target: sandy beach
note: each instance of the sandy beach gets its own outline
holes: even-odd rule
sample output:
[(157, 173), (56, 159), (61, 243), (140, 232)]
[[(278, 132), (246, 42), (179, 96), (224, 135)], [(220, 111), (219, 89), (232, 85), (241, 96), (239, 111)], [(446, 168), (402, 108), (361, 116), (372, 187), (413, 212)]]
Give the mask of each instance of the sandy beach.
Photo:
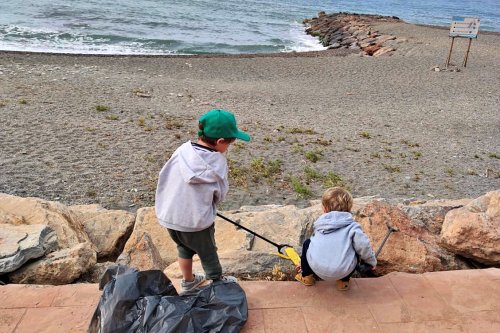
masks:
[(355, 197), (366, 196), (418, 200), (476, 197), (500, 187), (500, 34), (480, 32), (478, 40), (473, 40), (466, 69), (461, 66), (467, 47), (467, 39), (456, 39), (450, 69), (437, 71), (434, 67), (444, 68), (451, 41), (447, 29), (391, 22), (375, 25), (380, 32), (397, 36), (389, 44), (396, 49), (391, 56), (372, 57), (331, 50), (318, 52), (253, 56), (86, 56), (0, 52), (0, 192), (26, 197), (33, 196), (70, 205), (98, 203), (107, 208), (132, 210), (153, 205), (157, 176), (164, 162), (181, 143), (196, 139), (198, 116), (213, 108), (221, 108), (235, 112), (240, 127), (252, 136), (252, 142), (234, 144), (226, 155), (231, 168), (230, 191), (221, 209), (236, 209), (242, 205), (287, 204), (307, 205), (310, 199), (318, 199), (325, 186), (340, 184), (349, 188)]

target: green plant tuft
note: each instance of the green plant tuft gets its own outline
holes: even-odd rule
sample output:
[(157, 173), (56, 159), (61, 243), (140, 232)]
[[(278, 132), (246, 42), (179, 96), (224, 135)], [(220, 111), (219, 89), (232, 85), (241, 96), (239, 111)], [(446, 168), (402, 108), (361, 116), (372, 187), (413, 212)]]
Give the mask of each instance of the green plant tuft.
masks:
[(169, 118), (165, 119), (165, 128), (170, 130), (173, 129), (178, 129), (183, 127), (183, 124), (181, 120), (176, 118)]
[(302, 153), (303, 151), (303, 147), (297, 143), (294, 143), (292, 147), (292, 152), (298, 154), (298, 153)]
[(395, 166), (384, 164), (383, 165), (384, 169), (385, 169), (390, 172), (401, 172), (401, 170), (400, 166)]
[(278, 160), (272, 160), (266, 161), (261, 157), (252, 160), (250, 164), (250, 168), (254, 175), (258, 177), (261, 176), (265, 178), (268, 178), (272, 176), (281, 172), (282, 161)]
[(467, 174), (470, 175), (477, 175), (477, 173), (475, 169), (470, 168), (467, 170)]
[(400, 142), (403, 144), (407, 145), (409, 147), (419, 147), (419, 144), (417, 143), (413, 143), (408, 140), (404, 139), (403, 138)]
[(323, 178), (322, 174), (312, 167), (309, 166), (305, 166), (304, 171), (306, 182), (310, 182), (312, 180), (318, 180)]
[(494, 153), (489, 153), (488, 157), (489, 156), (491, 158), (493, 158), (500, 159), (500, 154)]
[(369, 132), (365, 131), (364, 131), (360, 133), (360, 137), (364, 138), (369, 139), (371, 138), (371, 134)]
[(104, 112), (109, 110), (109, 107), (104, 105), (98, 105), (95, 107), (96, 111), (100, 112)]
[(237, 152), (245, 148), (245, 144), (243, 142), (239, 141), (235, 141), (232, 145), (232, 150), (235, 152)]
[(333, 172), (334, 171), (330, 171), (324, 176), (323, 185), (326, 189), (327, 188), (338, 186), (345, 186), (344, 182), (343, 181), (340, 176)]
[(318, 138), (314, 141), (310, 143), (321, 145), (324, 146), (330, 146), (332, 144), (332, 140), (323, 140)]
[(298, 177), (292, 176), (291, 179), (292, 187), (294, 191), (302, 197), (305, 198), (311, 197), (312, 196), (312, 192), (310, 188), (307, 186), (301, 183), (300, 179)]
[(86, 193), (87, 197), (91, 198), (95, 198), (97, 196), (97, 192), (94, 190), (88, 190)]
[(231, 182), (238, 186), (242, 186), (246, 187), (248, 183), (247, 182), (247, 178), (248, 172), (249, 171), (244, 168), (240, 167), (236, 161), (231, 159), (227, 159), (229, 172), (229, 177), (231, 180)]
[(295, 134), (317, 134), (317, 132), (312, 129), (296, 128), (292, 128), (288, 130), (288, 133)]
[(309, 160), (314, 163), (320, 160), (320, 159), (322, 155), (322, 151), (319, 149), (313, 149), (315, 150), (308, 151), (305, 153), (305, 157)]

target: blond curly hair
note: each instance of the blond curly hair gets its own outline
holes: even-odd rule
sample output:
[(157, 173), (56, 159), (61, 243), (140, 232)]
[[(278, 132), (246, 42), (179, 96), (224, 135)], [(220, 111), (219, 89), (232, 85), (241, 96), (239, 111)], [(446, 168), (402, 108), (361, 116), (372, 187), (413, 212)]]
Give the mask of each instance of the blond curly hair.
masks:
[(346, 190), (340, 187), (334, 187), (326, 190), (322, 197), (322, 205), (326, 212), (337, 211), (346, 212), (350, 212), (352, 208), (353, 204), (353, 199), (350, 193)]

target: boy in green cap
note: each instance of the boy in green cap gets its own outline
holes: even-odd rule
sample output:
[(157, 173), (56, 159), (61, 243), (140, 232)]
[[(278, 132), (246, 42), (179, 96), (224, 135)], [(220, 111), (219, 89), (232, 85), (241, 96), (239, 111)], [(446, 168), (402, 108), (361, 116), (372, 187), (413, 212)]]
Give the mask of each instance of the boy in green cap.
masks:
[[(216, 205), (223, 201), (228, 191), (228, 168), (226, 159), (223, 154), (235, 139), (250, 141), (250, 136), (237, 128), (235, 117), (232, 113), (224, 110), (215, 109), (206, 113), (199, 118), (198, 142), (187, 141), (178, 148), (160, 171), (156, 194), (155, 210), (159, 223), (167, 229), (172, 239), (177, 245), (179, 266), (183, 276), (181, 287), (183, 292), (192, 291), (207, 279), (214, 281), (218, 280), (236, 282), (236, 278), (222, 275), (222, 270), (217, 253), (214, 234), (215, 234), (214, 221), (217, 212)], [(192, 258), (196, 253), (199, 257), (205, 274), (192, 272)]]

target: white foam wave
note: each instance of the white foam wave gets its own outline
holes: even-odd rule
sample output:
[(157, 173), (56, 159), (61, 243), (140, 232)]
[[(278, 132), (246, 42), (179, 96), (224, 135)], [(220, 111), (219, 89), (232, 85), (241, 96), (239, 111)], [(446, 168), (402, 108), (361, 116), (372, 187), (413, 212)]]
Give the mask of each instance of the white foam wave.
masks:
[(108, 55), (156, 55), (175, 54), (174, 52), (166, 50), (162, 51), (144, 49), (140, 47), (132, 45), (120, 45), (116, 44), (112, 45), (102, 45), (98, 46), (94, 45), (80, 44), (74, 42), (60, 43), (57, 44), (53, 43), (43, 43), (30, 41), (30, 43), (25, 45), (21, 45), (17, 42), (15, 43), (3, 42), (0, 42), (0, 49), (6, 51), (29, 52), (52, 53), (77, 54)]
[(297, 52), (318, 51), (328, 49), (323, 46), (320, 42), (318, 38), (306, 34), (305, 29), (303, 24), (296, 22), (292, 24), (289, 32), (290, 34), (290, 39), (293, 43), (284, 51), (287, 52), (295, 51)]
[(54, 53), (81, 54), (123, 55), (132, 54), (145, 54), (150, 55), (171, 54), (175, 52), (167, 50), (156, 50), (144, 48), (143, 44), (135, 42), (123, 42), (111, 44), (107, 38), (92, 38), (86, 35), (65, 33), (49, 28), (36, 28), (14, 25), (3, 27), (4, 34), (0, 34), (0, 50), (9, 51), (31, 52)]
[[(5, 33), (0, 35), (0, 50), (13, 51), (55, 53), (84, 54), (99, 54), (108, 55), (115, 54), (119, 55), (136, 54), (156, 55), (167, 54), (181, 54), (174, 50), (170, 50), (163, 48), (151, 48), (150, 46), (139, 41), (112, 41), (111, 38), (84, 35), (78, 32), (62, 32), (55, 29), (43, 28), (34, 28), (16, 25), (0, 27)], [(323, 50), (327, 49), (321, 45), (318, 39), (306, 34), (303, 25), (296, 22), (290, 26), (287, 37), (279, 41), (279, 44), (285, 44), (282, 50), (284, 52), (302, 52)], [(274, 45), (278, 48), (280, 45)]]
[(5, 34), (10, 35), (8, 34), (15, 35), (21, 35), (46, 34), (55, 34), (59, 32), (55, 30), (47, 27), (37, 27), (37, 28), (19, 25), (7, 25), (9, 26), (4, 26), (2, 27), (5, 33)]

